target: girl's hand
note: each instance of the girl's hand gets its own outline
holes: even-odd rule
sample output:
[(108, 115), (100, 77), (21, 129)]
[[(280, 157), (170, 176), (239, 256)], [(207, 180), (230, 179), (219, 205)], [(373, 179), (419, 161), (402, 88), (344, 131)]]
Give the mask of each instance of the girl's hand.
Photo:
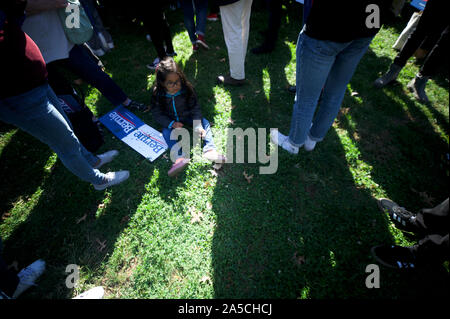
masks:
[(183, 127), (183, 123), (179, 122), (174, 122), (172, 126), (174, 128), (182, 128)]

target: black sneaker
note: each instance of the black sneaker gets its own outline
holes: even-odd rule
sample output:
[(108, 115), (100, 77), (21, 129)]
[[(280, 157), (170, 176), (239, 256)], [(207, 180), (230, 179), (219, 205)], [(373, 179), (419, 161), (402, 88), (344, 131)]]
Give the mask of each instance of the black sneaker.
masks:
[(378, 200), (378, 205), (381, 211), (388, 213), (390, 217), (398, 227), (399, 229), (410, 232), (419, 233), (422, 231), (419, 226), (418, 227), (415, 220), (416, 216), (412, 213), (408, 211), (403, 207), (401, 207), (396, 203), (388, 199), (382, 198)]
[(144, 112), (149, 110), (149, 107), (143, 104), (132, 100), (128, 106), (125, 107), (129, 108), (127, 109), (134, 110), (132, 109)]
[(383, 245), (372, 247), (371, 252), (374, 258), (381, 264), (387, 267), (397, 269), (408, 270), (416, 269), (418, 266), (416, 257), (410, 247), (406, 247)]

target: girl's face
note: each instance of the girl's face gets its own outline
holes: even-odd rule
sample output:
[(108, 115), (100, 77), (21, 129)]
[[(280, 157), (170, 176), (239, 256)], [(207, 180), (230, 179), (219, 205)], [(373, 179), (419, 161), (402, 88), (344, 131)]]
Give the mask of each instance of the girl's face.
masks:
[(178, 74), (173, 72), (171, 73), (169, 73), (166, 77), (166, 79), (163, 84), (167, 92), (168, 93), (172, 95), (177, 93), (181, 88), (181, 80)]

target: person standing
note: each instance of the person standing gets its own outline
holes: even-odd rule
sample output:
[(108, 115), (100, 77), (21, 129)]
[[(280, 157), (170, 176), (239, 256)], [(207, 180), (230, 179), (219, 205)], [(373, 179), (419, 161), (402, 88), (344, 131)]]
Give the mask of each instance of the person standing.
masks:
[(219, 0), (217, 2), (220, 7), (220, 11), (224, 37), (228, 52), (230, 75), (219, 75), (217, 81), (222, 84), (239, 86), (245, 84), (245, 63), (250, 27), (250, 20), (252, 0)]
[(183, 10), (184, 18), (184, 23), (189, 35), (193, 48), (193, 52), (198, 51), (200, 45), (208, 51), (209, 47), (206, 42), (205, 37), (205, 33), (207, 17), (208, 4), (208, 0), (181, 0), (180, 2)]

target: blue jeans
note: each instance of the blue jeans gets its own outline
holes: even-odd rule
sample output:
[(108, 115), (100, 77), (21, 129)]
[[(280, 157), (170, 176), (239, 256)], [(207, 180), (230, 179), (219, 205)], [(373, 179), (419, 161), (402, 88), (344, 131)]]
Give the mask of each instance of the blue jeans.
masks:
[(0, 120), (18, 127), (46, 144), (54, 151), (55, 151), (62, 162), (71, 172), (83, 180), (95, 184), (101, 184), (105, 182), (104, 174), (92, 167), (97, 163), (98, 158), (83, 147), (80, 143), (78, 139), (73, 132), (70, 123), (53, 91), (47, 83), (20, 95), (0, 100)]
[[(203, 128), (206, 132), (206, 134), (204, 138), (203, 139), (204, 144), (203, 148), (203, 152), (207, 152), (207, 151), (216, 149), (213, 139), (212, 133), (209, 121), (204, 118), (202, 118), (201, 123)], [(173, 128), (164, 128), (162, 132), (164, 138), (170, 150), (177, 142), (177, 140), (174, 140), (170, 139), (171, 131), (172, 133)], [(182, 123), (192, 125), (193, 121), (192, 119), (189, 119), (185, 120), (181, 120)], [(181, 148), (178, 155), (182, 155), (182, 151)]]
[[(196, 43), (197, 38), (196, 34), (205, 36), (206, 23), (208, 4), (208, 0), (181, 0), (181, 5), (183, 10), (184, 18), (184, 23), (189, 35), (190, 39), (193, 44)], [(194, 21), (194, 4), (195, 8), (196, 24)]]
[[(299, 35), (297, 44), (296, 93), (289, 136), (290, 142), (296, 146), (303, 146), (308, 133), (310, 139), (314, 141), (322, 141), (338, 114), (347, 86), (351, 79), (360, 60), (367, 50), (373, 38), (362, 38), (343, 43), (319, 40), (309, 37), (302, 31)], [(314, 118), (314, 114), (322, 92), (319, 110)]]
[(60, 65), (71, 70), (75, 74), (81, 78), (86, 82), (96, 88), (115, 106), (119, 106), (127, 99), (127, 95), (123, 91), (108, 74), (104, 72), (97, 62), (90, 54), (84, 46), (80, 45), (75, 45), (69, 53), (69, 59), (60, 60), (49, 63), (48, 67), (50, 78), (56, 66)]

